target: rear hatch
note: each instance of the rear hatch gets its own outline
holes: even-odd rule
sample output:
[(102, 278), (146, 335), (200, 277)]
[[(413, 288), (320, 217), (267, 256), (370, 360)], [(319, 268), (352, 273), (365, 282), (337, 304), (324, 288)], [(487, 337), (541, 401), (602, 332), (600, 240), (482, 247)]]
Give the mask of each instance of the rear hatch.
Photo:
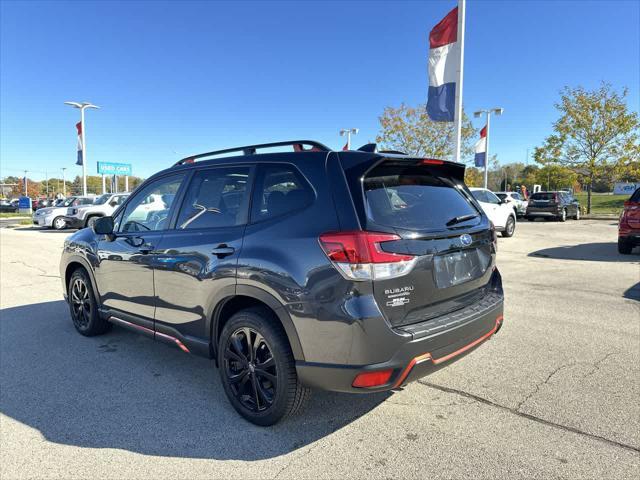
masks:
[(532, 195), (529, 202), (528, 206), (530, 211), (548, 212), (553, 213), (558, 210), (559, 197), (556, 193), (550, 192), (537, 192)]
[(380, 267), (380, 275), (374, 274), (373, 283), (374, 296), (380, 309), (391, 324), (397, 326), (421, 322), (465, 307), (480, 300), (486, 295), (495, 254), (494, 235), (490, 223), (463, 183), (465, 166), (451, 162), (394, 156), (379, 158), (365, 172), (345, 169), (355, 203), (363, 202), (361, 223), (364, 230), (371, 232), (385, 232), (392, 235), (375, 244), (373, 248), (381, 253), (396, 254), (407, 268)]

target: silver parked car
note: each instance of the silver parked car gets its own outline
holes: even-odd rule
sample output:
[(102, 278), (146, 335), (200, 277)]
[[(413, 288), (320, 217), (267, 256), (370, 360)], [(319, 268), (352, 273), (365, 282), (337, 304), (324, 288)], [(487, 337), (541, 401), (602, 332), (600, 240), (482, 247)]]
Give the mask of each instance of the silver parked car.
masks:
[(74, 206), (94, 204), (96, 196), (74, 196), (68, 198), (59, 206), (40, 208), (33, 213), (33, 224), (42, 227), (55, 228), (53, 229), (60, 230), (66, 228), (65, 216), (69, 207)]

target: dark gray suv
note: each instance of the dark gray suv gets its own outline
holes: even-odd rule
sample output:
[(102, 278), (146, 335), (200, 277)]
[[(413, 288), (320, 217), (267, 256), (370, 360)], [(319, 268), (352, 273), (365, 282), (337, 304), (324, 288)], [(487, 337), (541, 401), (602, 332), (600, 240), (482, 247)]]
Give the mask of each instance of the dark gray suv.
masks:
[[(503, 314), (502, 280), (495, 264), (496, 238), (492, 225), (463, 182), (464, 165), (445, 161), (412, 157), (396, 152), (377, 152), (373, 144), (356, 151), (336, 152), (314, 141), (292, 141), (222, 150), (189, 157), (148, 179), (110, 216), (66, 239), (60, 267), (63, 286), (75, 328), (86, 337), (103, 333), (115, 324), (175, 345), (185, 352), (214, 358), (230, 402), (243, 417), (259, 425), (269, 425), (299, 410), (313, 388), (345, 392), (370, 392), (397, 389), (463, 356), (501, 329)], [(276, 147), (294, 151), (262, 153)]]

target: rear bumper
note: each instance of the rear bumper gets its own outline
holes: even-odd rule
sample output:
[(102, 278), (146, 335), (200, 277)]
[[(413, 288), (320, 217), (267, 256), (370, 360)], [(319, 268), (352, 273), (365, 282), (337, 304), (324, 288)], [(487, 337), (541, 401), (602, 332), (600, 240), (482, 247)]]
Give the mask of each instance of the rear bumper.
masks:
[[(300, 381), (307, 386), (325, 390), (356, 393), (366, 393), (396, 389), (425, 376), (461, 358), (472, 351), (494, 335), (501, 328), (503, 319), (503, 298), (500, 293), (498, 300), (447, 324), (442, 328), (428, 328), (436, 319), (425, 322), (423, 328), (419, 325), (413, 325), (411, 339), (402, 345), (389, 361), (382, 363), (358, 366), (296, 362), (296, 368)], [(387, 383), (376, 387), (358, 388), (352, 386), (355, 379), (360, 373), (389, 370), (393, 371)], [(455, 326), (447, 328), (450, 323)]]
[(561, 211), (549, 210), (527, 210), (526, 213), (526, 217), (531, 217), (529, 218), (538, 217), (556, 217), (561, 215)]
[(640, 229), (625, 229), (619, 231), (619, 239), (629, 244), (636, 246), (640, 246)]

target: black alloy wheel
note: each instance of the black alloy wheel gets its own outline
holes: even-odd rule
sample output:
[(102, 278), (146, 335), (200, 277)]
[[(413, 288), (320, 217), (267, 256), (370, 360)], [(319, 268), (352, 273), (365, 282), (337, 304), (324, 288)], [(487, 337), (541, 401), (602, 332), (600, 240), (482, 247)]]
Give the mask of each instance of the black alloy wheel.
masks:
[(302, 385), (297, 376), (295, 361), (288, 338), (278, 317), (268, 308), (258, 306), (238, 311), (227, 320), (219, 335), (217, 357), (221, 381), (229, 401), (236, 411), (247, 420), (257, 425), (264, 426), (272, 425), (285, 418), (301, 411), (311, 394), (310, 389)]
[(260, 412), (272, 407), (277, 389), (278, 373), (272, 351), (265, 339), (258, 331), (248, 327), (238, 328), (228, 339), (224, 351), (224, 368), (231, 390), (236, 398), (244, 407), (253, 412)]
[(85, 336), (92, 336), (104, 333), (111, 328), (111, 324), (100, 316), (98, 312), (98, 306), (88, 274), (83, 268), (78, 268), (72, 273), (68, 287), (68, 301), (71, 315), (74, 326), (78, 332)]

